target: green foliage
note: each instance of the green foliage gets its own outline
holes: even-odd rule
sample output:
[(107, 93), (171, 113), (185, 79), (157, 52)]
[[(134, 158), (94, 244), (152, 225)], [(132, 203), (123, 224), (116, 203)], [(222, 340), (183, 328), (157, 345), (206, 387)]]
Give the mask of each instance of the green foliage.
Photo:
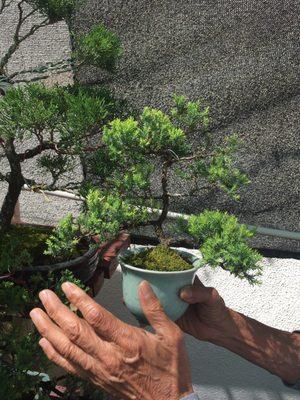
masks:
[(5, 96), (0, 99), (0, 136), (4, 139), (14, 139), (22, 141), (24, 139), (41, 137), (43, 141), (58, 143), (58, 150), (62, 150), (66, 149), (70, 152), (80, 153), (86, 144), (88, 132), (104, 123), (112, 106), (102, 91), (93, 91), (83, 86), (75, 88), (69, 87), (61, 87), (55, 86), (51, 88), (47, 88), (40, 84), (32, 84), (24, 86), (12, 87), (8, 89)]
[(83, 1), (73, 0), (27, 0), (25, 1), (34, 8), (38, 8), (41, 13), (46, 17), (48, 17), (51, 23), (54, 23), (63, 20), (69, 21), (73, 15), (77, 5), (79, 5)]
[(214, 183), (218, 183), (221, 189), (228, 193), (230, 196), (236, 200), (238, 200), (241, 198), (237, 192), (241, 187), (250, 183), (248, 176), (235, 167), (235, 155), (239, 141), (237, 135), (233, 135), (227, 138), (227, 145), (217, 148), (207, 169), (203, 174), (207, 174), (209, 181)]
[(119, 119), (112, 121), (108, 126), (104, 128), (103, 139), (104, 143), (106, 144), (111, 155), (120, 157), (124, 156), (126, 151), (128, 156), (133, 158), (152, 154), (155, 155), (165, 153), (170, 151), (174, 153), (178, 156), (186, 154), (189, 148), (185, 133), (179, 128), (173, 125), (169, 117), (161, 111), (145, 107), (143, 112), (138, 120), (131, 118), (122, 121)]
[(120, 40), (114, 33), (110, 31), (103, 25), (95, 25), (87, 35), (83, 36), (77, 37), (76, 42), (77, 48), (75, 54), (76, 59), (81, 63), (95, 66), (110, 71), (114, 71), (117, 61), (122, 54), (122, 48)]
[(203, 255), (204, 262), (208, 264), (213, 268), (221, 266), (232, 274), (242, 279), (246, 279), (252, 284), (259, 283), (258, 278), (261, 274), (262, 267), (257, 263), (261, 260), (260, 254), (256, 251), (251, 249), (247, 244), (247, 240), (252, 237), (254, 233), (247, 229), (246, 225), (239, 224), (236, 217), (219, 211), (206, 211), (198, 215), (193, 216), (189, 219), (188, 226), (188, 232), (200, 245), (200, 249)]
[(147, 217), (147, 211), (144, 207), (140, 207), (133, 205), (116, 194), (111, 193), (107, 194), (97, 189), (88, 192), (84, 211), (80, 213), (76, 219), (70, 214), (62, 220), (53, 234), (47, 241), (48, 248), (46, 253), (54, 257), (63, 256), (70, 253), (76, 246), (80, 237), (91, 238), (96, 235), (102, 243), (113, 238), (125, 227), (137, 225)]
[(11, 272), (22, 269), (27, 266), (31, 265), (36, 255), (44, 251), (46, 239), (49, 235), (49, 231), (43, 228), (35, 228), (27, 226), (15, 226), (5, 233), (0, 236), (0, 273), (4, 273)]
[(75, 162), (75, 157), (69, 156), (62, 154), (44, 154), (38, 159), (37, 163), (40, 168), (46, 172), (50, 173), (52, 177), (52, 183), (54, 184), (58, 181), (59, 177), (65, 174), (74, 170)]
[(207, 106), (203, 108), (201, 103), (199, 100), (195, 102), (188, 101), (188, 99), (184, 96), (173, 95), (174, 105), (170, 112), (171, 116), (178, 122), (186, 126), (193, 131), (197, 128), (204, 128), (205, 131), (208, 128), (210, 120), (209, 116), (210, 108)]
[(192, 268), (192, 265), (185, 261), (180, 255), (177, 251), (171, 249), (165, 245), (159, 245), (153, 248), (148, 249), (133, 255), (126, 260), (127, 263), (135, 267), (147, 270), (162, 271), (169, 272), (182, 271), (187, 270)]
[(46, 242), (47, 246), (47, 250), (45, 250), (44, 254), (49, 255), (53, 257), (61, 256), (68, 259), (72, 253), (74, 253), (79, 242), (79, 240), (77, 236), (78, 232), (78, 227), (73, 222), (73, 217), (71, 213), (69, 213), (64, 218), (60, 220), (58, 227), (55, 229), (55, 233), (48, 238)]
[[(40, 337), (37, 331), (34, 330), (32, 324), (27, 318), (28, 312), (33, 308), (39, 306), (38, 292), (43, 289), (48, 288), (52, 289), (61, 297), (65, 304), (70, 305), (61, 289), (61, 284), (66, 281), (72, 282), (86, 290), (86, 288), (80, 281), (76, 279), (71, 271), (65, 270), (61, 272), (52, 272), (47, 275), (33, 274), (28, 282), (28, 286), (20, 286), (13, 282), (0, 282), (0, 302), (1, 306), (0, 317), (0, 398), (4, 399), (8, 398), (16, 400), (23, 400), (28, 393), (33, 398), (43, 399), (45, 395), (41, 388), (45, 379), (45, 374), (39, 373), (50, 370), (50, 363), (45, 356), (38, 343)], [(73, 381), (72, 389), (75, 394), (77, 389), (85, 386), (77, 379)], [(87, 397), (86, 399), (91, 400), (95, 397)], [(55, 386), (55, 378), (52, 385)]]

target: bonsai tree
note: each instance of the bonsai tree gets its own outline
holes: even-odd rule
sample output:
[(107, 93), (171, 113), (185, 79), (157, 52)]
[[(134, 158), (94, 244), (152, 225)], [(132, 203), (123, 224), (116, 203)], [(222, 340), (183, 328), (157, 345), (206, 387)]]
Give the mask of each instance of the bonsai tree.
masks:
[[(39, 65), (30, 69), (11, 72), (9, 62), (22, 43), (45, 27), (60, 21), (65, 21), (71, 30), (72, 24), (72, 17), (79, 2), (75, 0), (20, 0), (14, 1), (0, 0), (0, 18), (4, 18), (7, 10), (14, 7), (16, 12), (16, 22), (11, 44), (3, 53), (0, 59), (0, 157), (1, 167), (0, 180), (6, 192), (3, 202), (0, 206), (0, 397), (14, 400), (47, 399), (51, 391), (55, 391), (56, 382), (62, 382), (61, 377), (50, 381), (47, 375), (48, 364), (38, 348), (38, 335), (28, 328), (28, 311), (38, 304), (38, 290), (49, 287), (59, 290), (61, 283), (67, 279), (83, 286), (68, 269), (58, 273), (31, 273), (25, 277), (21, 274), (28, 268), (37, 264), (54, 261), (51, 257), (43, 254), (50, 232), (46, 229), (29, 226), (12, 226), (12, 219), (22, 188), (26, 184), (33, 190), (75, 190), (80, 188), (82, 178), (71, 182), (67, 178), (79, 161), (83, 154), (91, 153), (103, 145), (100, 143), (93, 145), (93, 138), (98, 134), (105, 123), (119, 113), (119, 106), (105, 89), (87, 87), (76, 82), (72, 85), (61, 87), (46, 87), (41, 82), (50, 76), (69, 71), (76, 71), (81, 65), (92, 65), (112, 73), (122, 50), (119, 39), (102, 25), (92, 27), (90, 33), (84, 36), (71, 33), (72, 55), (70, 59)], [(60, 396), (67, 399), (84, 395), (86, 399), (101, 398), (101, 394), (79, 380), (64, 380), (64, 384), (68, 386), (68, 391)], [(41, 181), (37, 180), (24, 171), (24, 165), (29, 161), (34, 161)], [(72, 252), (56, 261), (66, 260), (78, 255), (78, 248)], [(31, 23), (33, 17), (36, 22)]]
[[(80, 86), (47, 88), (41, 85), (27, 83), (47, 78), (51, 74), (75, 70), (83, 65), (92, 65), (113, 72), (118, 58), (122, 52), (119, 39), (102, 25), (94, 26), (86, 36), (76, 36), (72, 34), (72, 44), (76, 43), (76, 51), (74, 50), (71, 58), (25, 70), (9, 73), (8, 64), (12, 56), (23, 42), (43, 27), (64, 20), (70, 27), (77, 0), (21, 0), (16, 3), (18, 16), (12, 43), (0, 59), (0, 69), (2, 93), (6, 93), (0, 104), (0, 157), (8, 161), (9, 173), (0, 173), (0, 181), (8, 182), (8, 190), (0, 214), (0, 233), (9, 228), (16, 204), (22, 188), (25, 183), (33, 187), (42, 187), (49, 190), (55, 190), (60, 177), (74, 167), (75, 157), (94, 150), (88, 144), (113, 111), (113, 104), (107, 93), (102, 89), (91, 89)], [(52, 182), (48, 184), (33, 181), (30, 176), (24, 176), (22, 169), (23, 162), (41, 155), (38, 165), (52, 175)], [(2, 0), (0, 10), (0, 16), (9, 7), (13, 7), (15, 3)], [(34, 24), (24, 32), (29, 19), (36, 15), (40, 15), (40, 22)], [(29, 138), (33, 144), (22, 152), (17, 152), (16, 147), (23, 143), (25, 148)], [(15, 83), (25, 82), (26, 86), (16, 87)], [(66, 189), (72, 185), (68, 184), (60, 187)], [(33, 78), (28, 73), (34, 74)]]
[[(140, 322), (147, 323), (139, 304), (137, 295), (139, 282), (146, 279), (153, 287), (167, 314), (171, 319), (176, 320), (181, 317), (188, 306), (177, 297), (180, 288), (191, 283), (197, 269), (208, 264), (212, 268), (221, 267), (240, 279), (245, 279), (251, 284), (259, 283), (261, 273), (260, 254), (249, 247), (247, 241), (253, 234), (245, 225), (239, 224), (236, 217), (217, 210), (204, 210), (201, 214), (191, 215), (187, 220), (179, 219), (177, 232), (188, 234), (200, 249), (203, 257), (201, 261), (187, 252), (169, 248), (174, 240), (172, 233), (168, 227), (167, 220), (172, 198), (195, 196), (200, 188), (214, 187), (224, 191), (235, 200), (239, 199), (239, 189), (244, 185), (249, 183), (247, 176), (235, 166), (234, 158), (239, 142), (236, 135), (229, 135), (223, 143), (215, 144), (209, 132), (209, 108), (201, 105), (200, 101), (192, 102), (181, 96), (174, 96), (174, 105), (168, 113), (146, 107), (138, 118), (115, 119), (104, 127), (101, 141), (103, 145), (94, 155), (90, 171), (96, 177), (87, 184), (87, 206), (76, 219), (71, 214), (64, 218), (54, 233), (47, 241), (49, 254), (58, 257), (66, 248), (70, 251), (81, 237), (97, 234), (105, 239), (121, 228), (152, 227), (160, 243), (157, 247), (141, 250), (132, 248), (119, 257), (123, 272), (124, 303)], [(172, 188), (172, 173), (176, 173), (182, 181), (180, 186), (185, 187), (181, 193), (173, 193)], [(199, 134), (200, 145), (191, 145), (188, 134)], [(158, 178), (159, 189), (154, 192), (152, 182), (153, 178)], [(100, 188), (91, 188), (97, 183)], [(112, 200), (107, 207), (107, 198)], [(158, 274), (157, 271), (171, 273)]]
[[(171, 260), (172, 256), (166, 247), (174, 242), (173, 232), (167, 232), (167, 219), (173, 198), (188, 198), (197, 195), (200, 188), (218, 188), (235, 200), (239, 200), (239, 189), (250, 182), (247, 176), (237, 168), (234, 161), (236, 152), (240, 142), (236, 134), (228, 136), (223, 142), (216, 145), (209, 131), (209, 107), (203, 107), (200, 101), (193, 102), (182, 96), (174, 96), (174, 105), (168, 113), (146, 107), (138, 118), (131, 117), (124, 119), (116, 118), (104, 127), (101, 139), (102, 146), (93, 155), (93, 159), (90, 165), (90, 173), (96, 177), (88, 184), (89, 189), (88, 199), (99, 197), (107, 198), (108, 193), (115, 193), (119, 199), (108, 213), (103, 213), (103, 204), (98, 200), (94, 204), (96, 210), (92, 215), (92, 224), (88, 213), (81, 214), (78, 219), (68, 216), (49, 240), (49, 251), (56, 255), (67, 246), (71, 249), (74, 239), (74, 232), (84, 235), (88, 233), (109, 235), (110, 231), (107, 227), (107, 215), (111, 216), (109, 223), (116, 224), (117, 229), (144, 226), (152, 226), (162, 246), (154, 254), (159, 253), (162, 259), (161, 268), (173, 268)], [(257, 251), (250, 248), (246, 241), (255, 234), (237, 221), (236, 217), (217, 210), (205, 210), (201, 213), (190, 217), (187, 221), (179, 219), (177, 231), (187, 234), (201, 250), (204, 263), (214, 267), (220, 266), (239, 278), (248, 280), (252, 284), (258, 283), (261, 267), (258, 262), (261, 258)], [(181, 193), (173, 193), (172, 182), (174, 173), (182, 182), (184, 189)], [(131, 207), (133, 218), (130, 224), (119, 209), (121, 204)], [(198, 134), (200, 145), (190, 144), (190, 134)], [(159, 182), (159, 189), (154, 192), (152, 182), (154, 176)], [(96, 180), (101, 189), (91, 189)], [(155, 264), (159, 270), (158, 258), (155, 258)], [(169, 263), (165, 260), (164, 255), (169, 256)]]

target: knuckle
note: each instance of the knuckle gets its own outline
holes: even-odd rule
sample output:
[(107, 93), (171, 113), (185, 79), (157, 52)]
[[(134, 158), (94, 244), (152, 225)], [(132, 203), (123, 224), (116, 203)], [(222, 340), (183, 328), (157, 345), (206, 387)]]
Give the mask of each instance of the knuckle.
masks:
[(163, 312), (163, 308), (159, 300), (156, 299), (154, 300), (149, 304), (148, 308), (149, 312), (154, 313), (159, 313)]
[(103, 321), (103, 316), (101, 312), (93, 305), (89, 305), (86, 310), (86, 319), (89, 323), (90, 325), (95, 326), (96, 326), (102, 323)]
[(73, 321), (66, 325), (66, 326), (65, 330), (70, 340), (76, 342), (81, 338), (82, 334), (82, 327), (80, 322), (78, 321)]
[(87, 355), (85, 354), (82, 358), (81, 362), (81, 366), (83, 370), (88, 371), (93, 371), (94, 367), (94, 363), (92, 359)]
[(38, 330), (41, 336), (43, 337), (47, 337), (47, 334), (49, 330), (47, 325), (46, 327), (46, 324), (42, 324), (44, 325), (39, 326)]
[(172, 328), (172, 339), (174, 342), (175, 343), (179, 343), (183, 341), (184, 339), (183, 333), (180, 328), (177, 325), (173, 324), (175, 325)]
[(217, 303), (217, 302), (226, 304), (224, 302), (224, 301), (217, 290), (215, 288), (211, 287), (209, 288), (210, 292), (210, 301), (213, 303)]
[(60, 314), (61, 316), (62, 311), (61, 306), (55, 307), (52, 306), (48, 304), (47, 309), (47, 313), (50, 317), (52, 319), (56, 320), (56, 319)]
[(65, 341), (61, 343), (61, 347), (60, 350), (62, 355), (66, 358), (72, 358), (73, 353), (73, 349), (71, 343), (69, 341)]
[(120, 360), (116, 357), (109, 357), (106, 361), (106, 363), (105, 363), (110, 374), (114, 374), (122, 368)]

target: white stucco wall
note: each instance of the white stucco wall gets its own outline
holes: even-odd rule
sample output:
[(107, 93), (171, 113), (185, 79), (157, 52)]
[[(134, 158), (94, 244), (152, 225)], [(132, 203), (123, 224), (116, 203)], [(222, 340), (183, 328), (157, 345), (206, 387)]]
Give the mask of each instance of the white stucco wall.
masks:
[[(300, 327), (300, 261), (291, 259), (264, 259), (264, 273), (262, 278), (263, 284), (252, 288), (248, 283), (237, 280), (223, 270), (213, 271), (207, 268), (199, 272), (199, 276), (205, 285), (216, 287), (230, 307), (271, 326), (281, 329), (291, 331)], [(238, 356), (214, 345), (198, 341), (187, 335), (186, 342), (192, 367), (192, 373), (194, 388), (199, 394), (200, 400), (295, 400), (300, 398), (300, 393), (286, 388), (278, 378), (244, 360)], [(106, 281), (104, 287), (97, 297), (97, 301), (123, 320), (130, 323), (135, 324), (135, 320), (122, 303), (122, 292), (121, 288), (122, 278), (122, 272), (118, 271), (110, 281)]]

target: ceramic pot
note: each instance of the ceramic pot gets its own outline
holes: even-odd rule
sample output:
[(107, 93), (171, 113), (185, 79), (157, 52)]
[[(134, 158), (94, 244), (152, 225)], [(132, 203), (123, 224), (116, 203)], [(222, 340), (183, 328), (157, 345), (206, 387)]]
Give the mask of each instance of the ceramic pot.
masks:
[(144, 280), (148, 281), (162, 305), (167, 316), (174, 321), (181, 317), (187, 309), (188, 304), (179, 298), (179, 292), (184, 286), (192, 284), (197, 270), (202, 264), (201, 259), (185, 251), (174, 248), (191, 266), (191, 269), (185, 271), (165, 272), (159, 271), (145, 270), (131, 266), (125, 261), (134, 253), (142, 252), (150, 246), (133, 246), (131, 249), (121, 252), (118, 258), (123, 272), (123, 296), (125, 304), (132, 314), (142, 323), (148, 323), (141, 309), (138, 294), (138, 288), (140, 283)]

